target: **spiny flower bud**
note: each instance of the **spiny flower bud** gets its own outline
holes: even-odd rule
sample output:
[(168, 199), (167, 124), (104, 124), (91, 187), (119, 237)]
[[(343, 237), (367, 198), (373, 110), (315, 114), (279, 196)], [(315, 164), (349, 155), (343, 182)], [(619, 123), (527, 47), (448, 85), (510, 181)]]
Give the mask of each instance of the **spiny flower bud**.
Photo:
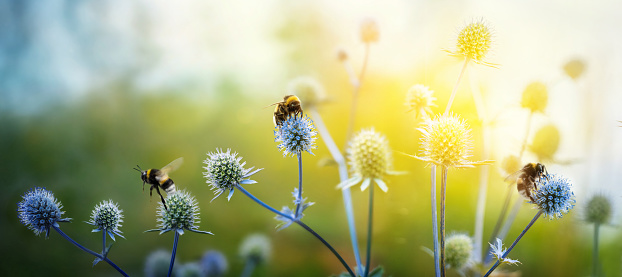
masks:
[(361, 21), (360, 30), (361, 41), (365, 43), (377, 42), (379, 39), (379, 32), (378, 25), (374, 19), (370, 18), (365, 18)]
[(237, 157), (237, 153), (231, 153), (231, 149), (227, 149), (224, 153), (221, 149), (217, 149), (216, 152), (210, 152), (207, 159), (202, 162), (207, 165), (203, 168), (206, 170), (203, 174), (211, 188), (211, 189), (216, 195), (212, 200), (212, 201), (221, 195), (225, 191), (229, 190), (228, 201), (232, 196), (236, 185), (243, 184), (252, 184), (256, 182), (247, 178), (251, 176), (262, 169), (258, 169), (251, 172), (254, 167), (246, 169), (244, 166), (247, 162), (240, 163), (243, 157)]
[(457, 56), (461, 56), (478, 63), (487, 64), (483, 61), (491, 46), (492, 42), (492, 33), (485, 21), (481, 20), (479, 21), (475, 21), (467, 25), (459, 32), (456, 44), (456, 51), (450, 53)]
[(160, 234), (173, 230), (181, 234), (186, 230), (199, 233), (211, 234), (213, 233), (198, 230), (197, 224), (199, 223), (199, 208), (196, 199), (183, 189), (167, 195), (165, 202), (167, 203), (168, 209), (160, 202), (158, 214), (158, 222), (160, 222), (158, 229), (149, 230), (146, 232), (156, 231), (160, 231)]
[(530, 151), (536, 155), (540, 161), (551, 161), (559, 146), (560, 140), (560, 133), (558, 129), (553, 125), (546, 125), (537, 131), (534, 136), (532, 144), (529, 147)]
[(150, 253), (147, 257), (145, 261), (145, 265), (144, 272), (146, 277), (162, 277), (167, 276), (170, 263), (171, 253), (164, 250), (157, 250)]
[(36, 235), (40, 235), (44, 231), (47, 239), (49, 236), (49, 230), (51, 226), (59, 227), (58, 222), (69, 222), (71, 218), (61, 218), (65, 211), (61, 211), (63, 205), (54, 197), (53, 193), (43, 188), (35, 187), (22, 196), (23, 200), (18, 203), (18, 216), (21, 222), (30, 229), (33, 230)]
[(268, 237), (262, 234), (251, 234), (244, 239), (240, 246), (239, 251), (240, 256), (246, 259), (251, 260), (257, 264), (263, 263), (269, 260), (271, 255), (272, 248), (270, 240)]
[(321, 84), (314, 78), (307, 76), (301, 76), (291, 80), (288, 84), (287, 89), (288, 94), (292, 95), (296, 95), (300, 100), (300, 102), (304, 104), (304, 108), (310, 108), (316, 106), (320, 104), (326, 100), (325, 92)]
[(437, 99), (431, 95), (434, 93), (426, 86), (419, 84), (412, 86), (407, 92), (405, 105), (407, 106), (409, 112), (411, 111), (415, 111), (415, 117), (418, 118), (428, 119), (430, 114), (432, 113), (431, 107), (435, 107), (437, 105), (433, 102)]
[(535, 202), (531, 202), (534, 204), (542, 211), (545, 217), (554, 218), (558, 219), (571, 210), (574, 206), (575, 200), (575, 196), (571, 189), (572, 185), (568, 179), (558, 174), (550, 174), (540, 179), (537, 185), (538, 187), (534, 192), (533, 198)]
[(611, 217), (612, 213), (612, 208), (611, 201), (606, 197), (602, 195), (594, 195), (588, 202), (585, 208), (585, 220), (590, 223), (599, 224), (604, 224), (608, 223)]
[(436, 119), (428, 121), (423, 127), (418, 129), (423, 135), (421, 139), (422, 156), (421, 160), (426, 161), (432, 164), (447, 167), (472, 167), (475, 165), (484, 164), (484, 162), (472, 162), (467, 159), (471, 157), (472, 141), (469, 126), (457, 116), (451, 115), (449, 116), (438, 116)]
[(473, 242), (471, 238), (467, 235), (463, 234), (453, 234), (448, 237), (445, 244), (445, 248), (446, 262), (451, 268), (460, 269), (467, 265), (470, 262), (473, 249)]
[(103, 231), (107, 232), (112, 239), (115, 240), (114, 234), (124, 238), (120, 233), (123, 233), (118, 229), (123, 225), (119, 224), (124, 221), (123, 220), (122, 210), (119, 209), (118, 204), (112, 202), (112, 200), (104, 201), (99, 204), (95, 206), (94, 210), (92, 211), (91, 220), (86, 223), (96, 226), (97, 228), (92, 232)]
[(582, 75), (585, 70), (586, 65), (585, 64), (581, 59), (573, 59), (566, 63), (563, 67), (563, 69), (566, 74), (567, 75), (574, 80), (576, 80)]
[(283, 151), (284, 156), (294, 156), (304, 151), (313, 154), (311, 150), (317, 148), (316, 143), (317, 133), (311, 119), (307, 116), (302, 117), (296, 116), (290, 116), (287, 120), (276, 126), (275, 135), (275, 141), (279, 142), (278, 147), (280, 151)]
[(521, 106), (528, 109), (532, 112), (544, 112), (548, 102), (548, 91), (546, 85), (540, 82), (535, 81), (529, 84), (524, 90), (522, 95)]
[(224, 276), (228, 269), (228, 263), (226, 258), (222, 252), (215, 250), (210, 250), (205, 252), (201, 259), (200, 264), (203, 273), (211, 277), (215, 277)]

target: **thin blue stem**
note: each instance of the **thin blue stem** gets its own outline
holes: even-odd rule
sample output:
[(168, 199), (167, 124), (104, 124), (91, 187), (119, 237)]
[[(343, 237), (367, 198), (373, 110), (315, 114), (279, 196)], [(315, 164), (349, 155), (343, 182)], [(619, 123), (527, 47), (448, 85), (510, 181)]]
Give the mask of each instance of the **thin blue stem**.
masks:
[(440, 253), (441, 259), (440, 261), (441, 277), (445, 277), (445, 219), (445, 206), (447, 178), (447, 172), (448, 170), (446, 166), (442, 166), (441, 193), (441, 207), (440, 230)]
[(89, 249), (84, 247), (72, 239), (63, 232), (61, 231), (59, 227), (53, 226), (52, 226), (61, 236), (73, 244), (77, 247), (86, 252), (104, 261), (105, 261), (118, 271), (120, 273), (124, 276), (129, 276), (121, 269), (115, 264), (106, 257), (103, 256)]
[(543, 212), (544, 211), (540, 210), (538, 212), (526, 227), (512, 244), (504, 253), (501, 258), (501, 259), (497, 260), (497, 261), (484, 276), (485, 277), (489, 276), (499, 265), (501, 261), (507, 257), (511, 250), (515, 247), (518, 242), (542, 214)]
[(178, 243), (179, 238), (179, 234), (176, 230), (175, 232), (174, 243), (172, 252), (170, 264), (167, 276), (169, 277), (171, 276), (175, 260)]
[(431, 165), (431, 201), (432, 221), (433, 231), (434, 253), (435, 271), (436, 277), (440, 277), (440, 267), (439, 250), (438, 227), (436, 201), (436, 165)]
[(237, 188), (250, 198), (262, 206), (271, 211), (281, 216), (289, 219), (296, 223), (312, 234), (317, 238), (336, 256), (352, 277), (355, 277), (355, 275), (351, 269), (335, 249), (326, 241), (318, 234), (308, 226), (301, 221), (292, 217), (293, 216), (282, 213), (268, 205), (263, 202), (244, 189), (241, 185), (236, 185)]
[(103, 238), (103, 243), (102, 254), (105, 258), (107, 256), (106, 247), (106, 229), (104, 229), (102, 230)]
[(299, 181), (298, 194), (296, 207), (295, 212), (295, 218), (299, 218), (300, 214), (300, 209), (302, 202), (302, 161), (301, 152), (298, 152), (297, 155), (298, 161)]
[(368, 225), (368, 234), (367, 243), (366, 260), (366, 264), (364, 274), (365, 277), (368, 277), (369, 275), (371, 260), (370, 262), (371, 254), (372, 237), (373, 215), (373, 197), (374, 185), (373, 185), (368, 189), (370, 190), (369, 199), (369, 204)]
[[(345, 160), (325, 125), (320, 115), (313, 107), (310, 111), (316, 125), (317, 129), (326, 145), (333, 158), (338, 165), (340, 180), (342, 182), (348, 179), (348, 174)], [(363, 271), (358, 243), (358, 238), (356, 230), (352, 200), (350, 188), (346, 188), (341, 190), (348, 223), (350, 236), (358, 272), (362, 273)]]
[(243, 270), (240, 276), (243, 277), (250, 277), (255, 268), (256, 264), (254, 260), (255, 259), (249, 258), (246, 262)]

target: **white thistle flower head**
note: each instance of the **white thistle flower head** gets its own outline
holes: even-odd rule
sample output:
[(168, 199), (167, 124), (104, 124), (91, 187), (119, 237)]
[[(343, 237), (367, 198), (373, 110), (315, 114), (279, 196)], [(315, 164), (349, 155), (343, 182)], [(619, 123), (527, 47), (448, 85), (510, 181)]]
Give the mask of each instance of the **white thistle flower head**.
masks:
[(432, 112), (431, 108), (437, 105), (433, 102), (437, 99), (431, 95), (434, 93), (426, 86), (419, 84), (412, 86), (407, 92), (405, 104), (409, 112), (413, 111), (415, 114), (415, 118), (428, 119)]

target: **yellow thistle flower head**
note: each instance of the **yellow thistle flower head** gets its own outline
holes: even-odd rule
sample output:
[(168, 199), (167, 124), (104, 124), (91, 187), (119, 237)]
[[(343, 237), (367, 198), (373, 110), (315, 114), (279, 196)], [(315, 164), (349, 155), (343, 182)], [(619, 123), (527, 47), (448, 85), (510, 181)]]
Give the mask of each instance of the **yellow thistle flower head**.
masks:
[(532, 112), (544, 112), (548, 102), (548, 91), (546, 85), (538, 81), (530, 83), (523, 92), (521, 103), (521, 106), (528, 109)]
[(405, 105), (407, 106), (409, 112), (414, 110), (416, 118), (422, 118), (427, 119), (432, 112), (430, 107), (434, 107), (437, 105), (433, 102), (437, 99), (431, 95), (434, 93), (426, 86), (419, 84), (412, 86), (407, 92)]
[(287, 89), (287, 93), (290, 95), (296, 95), (304, 106), (303, 108), (310, 108), (315, 106), (325, 101), (326, 99), (324, 89), (320, 83), (316, 79), (309, 76), (300, 76), (291, 80), (288, 84)]
[(506, 157), (502, 160), (501, 167), (501, 168), (506, 175), (510, 175), (520, 170), (522, 166), (521, 161), (518, 156), (512, 155)]
[(370, 18), (364, 18), (361, 23), (360, 28), (360, 35), (362, 42), (367, 43), (377, 42), (379, 39), (379, 30), (377, 22), (374, 19)]
[(560, 140), (560, 133), (558, 129), (554, 125), (550, 124), (543, 127), (537, 131), (529, 148), (531, 152), (532, 152), (537, 156), (539, 161), (551, 161), (559, 146)]
[(483, 60), (490, 49), (492, 42), (492, 32), (487, 23), (482, 20), (471, 22), (459, 32), (456, 44), (456, 50), (453, 54), (458, 56), (462, 56), (477, 63), (485, 63)]
[(457, 116), (452, 115), (448, 116), (438, 116), (433, 120), (429, 120), (423, 127), (418, 129), (422, 134), (421, 142), (422, 154), (421, 160), (426, 161), (432, 164), (447, 167), (473, 167), (474, 165), (483, 164), (483, 162), (474, 162), (467, 160), (471, 156), (472, 140), (470, 130), (467, 124)]

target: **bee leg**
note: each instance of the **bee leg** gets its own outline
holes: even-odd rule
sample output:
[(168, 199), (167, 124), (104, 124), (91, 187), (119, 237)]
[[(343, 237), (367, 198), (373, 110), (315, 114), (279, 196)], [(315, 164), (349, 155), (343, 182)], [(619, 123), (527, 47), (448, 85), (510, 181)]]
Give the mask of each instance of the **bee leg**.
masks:
[(150, 197), (152, 197), (152, 194), (154, 186), (152, 185), (150, 188)]
[(143, 182), (143, 186), (142, 187), (144, 193), (144, 188), (145, 182)]
[(158, 193), (165, 208), (165, 210), (169, 210), (168, 209), (166, 205), (165, 199), (164, 198), (160, 192), (159, 188), (156, 186), (155, 186), (157, 194)]

